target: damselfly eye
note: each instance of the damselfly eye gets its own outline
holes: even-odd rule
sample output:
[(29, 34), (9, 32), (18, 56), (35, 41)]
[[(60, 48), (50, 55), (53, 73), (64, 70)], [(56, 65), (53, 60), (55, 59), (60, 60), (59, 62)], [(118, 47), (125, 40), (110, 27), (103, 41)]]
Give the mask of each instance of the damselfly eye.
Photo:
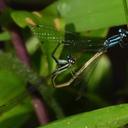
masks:
[(68, 61), (69, 63), (74, 64), (75, 62), (76, 61), (72, 58), (69, 58)]
[(126, 37), (126, 34), (124, 33), (121, 35), (124, 37)]
[(127, 31), (123, 29), (120, 29), (118, 30), (120, 35), (122, 36), (120, 37), (127, 37), (126, 33), (127, 35)]
[(122, 29), (119, 29), (118, 32), (121, 33), (122, 33)]
[(72, 57), (68, 55), (67, 58), (68, 59), (70, 59)]
[(74, 64), (75, 62), (75, 60), (70, 60), (70, 63)]

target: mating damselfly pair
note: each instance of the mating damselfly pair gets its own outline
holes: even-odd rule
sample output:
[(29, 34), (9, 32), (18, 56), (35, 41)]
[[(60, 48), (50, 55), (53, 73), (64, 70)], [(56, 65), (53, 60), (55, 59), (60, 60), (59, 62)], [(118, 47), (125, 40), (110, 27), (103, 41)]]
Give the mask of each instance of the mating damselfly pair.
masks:
[[(60, 87), (64, 87), (70, 85), (85, 69), (95, 60), (110, 48), (115, 46), (118, 45), (121, 47), (123, 47), (128, 44), (127, 43), (126, 40), (128, 36), (128, 31), (124, 29), (119, 29), (117, 32), (117, 34), (110, 37), (104, 41), (102, 42), (96, 43), (95, 44), (91, 38), (91, 40), (87, 38), (83, 37), (77, 33), (66, 31), (63, 33), (58, 32), (54, 27), (47, 25), (43, 24), (45, 25), (37, 25), (33, 27), (32, 26), (32, 30), (35, 36), (36, 36), (42, 40), (47, 40), (56, 42), (57, 44), (55, 48), (52, 53), (52, 57), (56, 63), (57, 64), (57, 68), (52, 74), (52, 81), (54, 86), (59, 88)], [(90, 59), (83, 64), (78, 70), (74, 72), (71, 69), (70, 71), (72, 76), (67, 82), (56, 84), (56, 78), (68, 69), (69, 69), (75, 64), (77, 60), (76, 59), (72, 57), (72, 53), (70, 53), (70, 51), (76, 49), (73, 47), (77, 47), (81, 52), (84, 48), (85, 51), (91, 50), (90, 51), (96, 50), (94, 51), (97, 51), (95, 55)], [(61, 59), (57, 59), (55, 56), (55, 54), (60, 46), (62, 44), (68, 48), (68, 52), (65, 58)], [(82, 49), (79, 48), (83, 47), (82, 48)]]

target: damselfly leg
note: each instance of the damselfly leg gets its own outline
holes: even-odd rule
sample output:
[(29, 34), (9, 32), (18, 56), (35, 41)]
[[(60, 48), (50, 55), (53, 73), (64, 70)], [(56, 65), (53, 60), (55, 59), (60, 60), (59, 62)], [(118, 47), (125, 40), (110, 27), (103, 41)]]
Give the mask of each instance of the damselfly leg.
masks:
[[(84, 64), (77, 72), (73, 73), (73, 77), (68, 81), (64, 83), (56, 85), (53, 85), (57, 88), (65, 87), (71, 85), (72, 82), (73, 84), (73, 82), (85, 69), (99, 57), (105, 52), (101, 51), (99, 52), (98, 52), (90, 59), (86, 62)], [(55, 78), (58, 76), (55, 76), (54, 79), (55, 81)], [(55, 84), (55, 83), (54, 82), (54, 84)]]
[[(72, 66), (75, 62), (75, 61), (71, 55), (67, 55), (66, 59), (57, 59), (55, 56), (55, 54), (57, 50), (61, 44), (62, 43), (58, 43), (54, 50), (53, 50), (52, 54), (52, 58), (53, 58), (57, 65), (57, 69), (52, 73), (52, 77), (50, 78), (52, 78), (52, 82), (55, 87), (57, 87), (55, 83), (55, 80), (57, 76), (63, 72), (71, 67), (71, 64)], [(73, 76), (73, 72), (71, 69), (71, 73)]]

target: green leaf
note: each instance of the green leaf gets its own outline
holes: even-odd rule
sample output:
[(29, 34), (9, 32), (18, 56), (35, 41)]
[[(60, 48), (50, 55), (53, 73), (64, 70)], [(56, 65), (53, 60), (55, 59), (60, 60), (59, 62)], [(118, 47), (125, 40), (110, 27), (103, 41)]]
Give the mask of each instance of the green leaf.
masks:
[(15, 125), (15, 128), (23, 127), (21, 126), (29, 119), (32, 114), (31, 115), (32, 110), (32, 106), (30, 106), (30, 102), (27, 101), (26, 104), (24, 101), (24, 104), (21, 104), (15, 107), (9, 111), (4, 114), (0, 116), (0, 127), (5, 128), (14, 127)]
[(95, 90), (97, 87), (98, 86), (99, 86), (101, 81), (100, 81), (103, 77), (103, 76), (109, 72), (110, 74), (110, 69), (109, 71), (110, 67), (110, 63), (107, 57), (106, 56), (102, 56), (104, 57), (99, 58), (96, 62), (91, 65), (90, 66), (87, 71), (86, 74), (85, 78), (86, 80), (87, 82), (88, 80), (88, 90), (91, 91)]
[[(19, 61), (14, 55), (7, 53), (1, 53), (0, 56), (0, 93), (0, 118), (1, 121), (2, 115), (6, 114), (6, 113), (17, 105), (23, 102), (28, 96), (29, 95), (26, 89), (26, 85), (28, 81), (29, 82), (36, 86), (41, 92), (42, 95), (43, 93), (43, 97), (50, 107), (52, 107), (53, 111), (55, 111), (56, 115), (56, 116), (61, 117), (63, 116), (63, 112), (54, 98), (53, 94), (55, 89), (51, 87), (45, 86), (46, 85), (40, 86), (43, 84), (39, 84), (39, 80), (40, 80), (37, 74), (35, 73), (26, 66)], [(17, 113), (18, 115), (18, 112)]]
[(81, 31), (98, 29), (103, 28), (119, 25), (126, 24), (128, 21), (127, 17), (128, 13), (127, 4), (126, 0), (92, 0), (94, 1), (88, 0), (67, 0), (60, 0), (58, 4), (58, 8), (59, 12), (64, 19), (67, 24), (74, 24), (76, 28), (76, 30)]
[[(9, 127), (14, 126), (18, 128), (20, 126), (29, 118), (30, 112), (32, 112), (32, 106), (30, 107), (31, 104), (30, 103), (27, 97), (24, 97), (28, 94), (26, 91), (26, 85), (27, 81), (32, 82), (36, 81), (37, 77), (36, 74), (32, 73), (32, 71), (26, 66), (19, 61), (14, 55), (7, 53), (0, 53), (0, 92), (0, 127), (5, 128)], [(27, 102), (23, 104), (23, 101), (26, 100), (27, 98)], [(20, 104), (20, 106), (15, 106), (18, 104)]]
[[(33, 72), (26, 66), (19, 61), (15, 56), (7, 53), (1, 53), (0, 56), (0, 84), (1, 82), (0, 87), (0, 105), (6, 104), (8, 101), (15, 97), (19, 95), (26, 90), (26, 83), (29, 82), (34, 84), (37, 80), (38, 79), (37, 75)], [(0, 112), (1, 114), (1, 109)], [(4, 92), (3, 90), (4, 88)]]
[(7, 32), (4, 32), (0, 33), (0, 41), (7, 41), (11, 39), (11, 37), (9, 33)]
[(118, 128), (127, 124), (128, 122), (128, 104), (120, 104), (122, 105), (117, 105), (104, 108), (96, 110), (89, 112), (83, 113), (78, 115), (72, 116), (62, 120), (56, 121), (48, 125), (41, 127), (44, 128)]
[(27, 26), (28, 25), (26, 21), (26, 18), (33, 18), (34, 17), (32, 13), (25, 11), (12, 11), (11, 16), (14, 21), (15, 23), (16, 21), (16, 24), (23, 28)]
[(27, 50), (30, 54), (34, 54), (39, 47), (40, 42), (39, 41), (37, 38), (33, 37), (31, 38), (30, 39), (26, 41), (26, 46)]
[(29, 18), (33, 21), (35, 22), (33, 23), (40, 24), (44, 22), (47, 23), (51, 23), (53, 24), (54, 19), (58, 16), (58, 12), (56, 7), (56, 3), (54, 4), (52, 4), (45, 9), (40, 12), (34, 12), (22, 11), (24, 10), (20, 11), (13, 11), (11, 12), (11, 16), (15, 23), (21, 27), (23, 28), (29, 25), (28, 24), (26, 21), (26, 18)]

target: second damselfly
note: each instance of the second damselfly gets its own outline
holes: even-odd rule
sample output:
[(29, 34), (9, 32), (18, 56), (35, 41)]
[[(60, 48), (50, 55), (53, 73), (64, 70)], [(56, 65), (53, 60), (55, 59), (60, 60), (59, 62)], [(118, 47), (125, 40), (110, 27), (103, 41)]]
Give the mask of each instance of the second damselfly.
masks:
[[(37, 37), (43, 40), (45, 40), (45, 39), (57, 42), (57, 46), (55, 48), (52, 53), (52, 57), (56, 63), (57, 64), (57, 68), (52, 74), (52, 81), (54, 86), (58, 88), (61, 87), (69, 86), (89, 65), (100, 56), (110, 48), (114, 47), (114, 46), (118, 45), (121, 47), (125, 47), (123, 46), (127, 45), (126, 40), (128, 35), (128, 31), (124, 29), (119, 29), (117, 32), (117, 34), (112, 36), (101, 43), (94, 43), (92, 39), (91, 40), (84, 37), (80, 37), (82, 36), (78, 34), (80, 33), (74, 33), (69, 31), (65, 31), (65, 33), (61, 33), (57, 31), (54, 27), (46, 25), (39, 25), (32, 27), (32, 30)], [(61, 84), (56, 84), (55, 81), (58, 75), (59, 75), (63, 72), (68, 69), (70, 69), (71, 66), (75, 64), (77, 60), (75, 60), (70, 52), (71, 49), (75, 50), (74, 49), (74, 47), (81, 48), (81, 52), (84, 48), (85, 51), (97, 51), (95, 55), (90, 59), (83, 64), (80, 69), (74, 72), (73, 73), (71, 69), (70, 71), (72, 76), (70, 80)], [(70, 48), (69, 52), (66, 57), (66, 58), (61, 59), (57, 59), (55, 56), (55, 54), (57, 50), (61, 44), (63, 44), (68, 47)]]

